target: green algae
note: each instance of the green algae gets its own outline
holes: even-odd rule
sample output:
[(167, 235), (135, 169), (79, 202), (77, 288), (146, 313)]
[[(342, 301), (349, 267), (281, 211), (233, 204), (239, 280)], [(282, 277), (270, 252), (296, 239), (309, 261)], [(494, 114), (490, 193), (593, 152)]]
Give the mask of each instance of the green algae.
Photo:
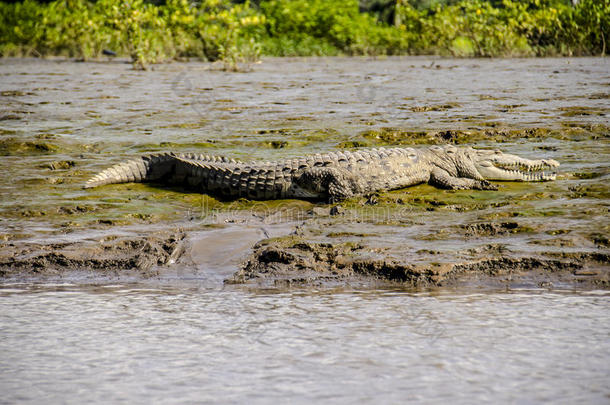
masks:
[(567, 212), (562, 209), (556, 209), (550, 208), (552, 209), (536, 208), (526, 208), (518, 212), (518, 216), (527, 217), (553, 217), (566, 216)]
[(306, 116), (296, 116), (294, 117), (286, 117), (285, 120), (288, 121), (312, 121), (316, 119), (314, 117)]
[(370, 147), (371, 143), (366, 141), (352, 140), (348, 141), (344, 141), (337, 144), (337, 148), (342, 149), (350, 149), (363, 148)]
[(522, 107), (526, 106), (526, 104), (507, 104), (498, 107), (498, 111), (504, 113), (510, 113), (514, 112), (518, 109)]
[(37, 94), (34, 92), (29, 91), (11, 90), (0, 91), (0, 96), (5, 97), (15, 97), (32, 96)]
[(206, 120), (202, 120), (198, 122), (193, 122), (187, 123), (189, 122), (181, 123), (176, 123), (168, 125), (161, 126), (160, 128), (168, 128), (189, 129), (199, 129), (203, 128), (207, 125), (208, 121)]
[(143, 222), (154, 222), (184, 220), (213, 221), (217, 220), (230, 221), (238, 221), (254, 216), (258, 218), (274, 218), (278, 221), (289, 220), (293, 218), (304, 218), (313, 205), (311, 202), (299, 200), (280, 200), (258, 201), (242, 199), (223, 201), (208, 195), (195, 192), (189, 192), (180, 187), (157, 186), (153, 184), (121, 184), (105, 186), (99, 189), (88, 190), (86, 201), (97, 206), (96, 202), (102, 201), (106, 205), (105, 209), (96, 210), (96, 219), (103, 218), (124, 223)]
[(270, 142), (269, 141), (270, 146), (275, 149), (279, 149), (287, 147), (289, 143), (287, 142), (289, 141), (281, 140), (274, 140)]
[(483, 101), (488, 100), (494, 100), (492, 101), (499, 100), (503, 100), (507, 99), (507, 97), (494, 95), (481, 94), (480, 96), (479, 94), (479, 100)]
[(422, 184), (404, 189), (383, 193), (378, 200), (380, 205), (402, 205), (414, 210), (429, 211), (443, 210), (450, 211), (466, 211), (479, 210), (491, 207), (500, 207), (509, 204), (512, 200), (512, 193), (482, 191), (476, 190), (442, 190), (426, 184)]
[(76, 165), (75, 161), (71, 160), (65, 160), (63, 161), (55, 161), (43, 164), (39, 166), (39, 167), (52, 170), (54, 171), (59, 170), (67, 170), (72, 168)]
[(610, 186), (607, 184), (584, 184), (580, 185), (571, 186), (569, 189), (571, 193), (569, 195), (570, 198), (583, 198), (606, 199), (610, 199)]
[(589, 239), (598, 246), (606, 248), (610, 247), (610, 241), (608, 235), (609, 234), (593, 233), (589, 235)]
[(592, 100), (606, 99), (610, 99), (610, 93), (595, 93), (588, 96), (586, 97)]
[(457, 103), (445, 103), (446, 104), (416, 106), (410, 107), (409, 106), (409, 110), (413, 112), (427, 112), (446, 111), (450, 109), (455, 108), (461, 106)]
[[(22, 217), (29, 218), (44, 217), (45, 221), (65, 227), (74, 227), (121, 226), (139, 223), (152, 223), (166, 221), (173, 221), (184, 218), (203, 207), (215, 206), (206, 195), (186, 193), (171, 190), (161, 189), (142, 184), (108, 185), (102, 189), (83, 192), (81, 195), (72, 197), (70, 202), (59, 199), (51, 205), (39, 208), (31, 206), (15, 210), (2, 210), (2, 216), (11, 217), (11, 211)], [(62, 197), (61, 191), (57, 196)]]
[(264, 217), (268, 217), (279, 213), (285, 215), (287, 219), (292, 215), (297, 215), (304, 216), (304, 213), (310, 211), (315, 204), (309, 201), (289, 199), (267, 200), (262, 201), (250, 200), (241, 198), (234, 201), (221, 202), (217, 200), (213, 208), (218, 210), (218, 212), (237, 212), (255, 214)]
[(8, 138), (6, 139), (0, 139), (0, 156), (8, 156), (19, 155), (26, 156), (34, 154), (45, 154), (56, 153), (60, 151), (60, 146), (52, 143), (41, 141), (24, 141), (14, 138)]
[(286, 248), (301, 244), (306, 244), (306, 240), (301, 237), (297, 235), (289, 235), (285, 236), (264, 239), (256, 243), (256, 247), (261, 247), (271, 245), (273, 245)]
[[(199, 151), (204, 154), (206, 149), (218, 148), (223, 146), (215, 142), (191, 142), (183, 143), (173, 142), (163, 141), (165, 142), (139, 144), (134, 147), (135, 150), (139, 152), (151, 152), (166, 151), (170, 149), (176, 151)], [(202, 148), (204, 151), (200, 151)]]
[(351, 237), (360, 238), (370, 237), (374, 236), (378, 236), (378, 234), (372, 233), (350, 232), (342, 231), (344, 232), (331, 232), (326, 234), (326, 237), (333, 238), (347, 238)]
[(452, 233), (447, 229), (442, 229), (422, 234), (414, 236), (414, 240), (425, 241), (436, 241), (447, 240), (453, 237)]
[(376, 144), (394, 145), (415, 144), (432, 143), (434, 144), (439, 142), (433, 136), (429, 136), (427, 132), (423, 131), (407, 131), (395, 128), (381, 128), (379, 129), (374, 129), (365, 131), (360, 135), (365, 139)]
[[(81, 152), (96, 152), (99, 145), (79, 143), (64, 139), (57, 135), (47, 133), (43, 133), (30, 137), (14, 137), (10, 136), (6, 138), (0, 139), (0, 156), (12, 156), (39, 157), (45, 155), (50, 155), (69, 154)], [(48, 142), (52, 140), (55, 142)]]
[(424, 130), (418, 131), (394, 127), (383, 127), (362, 131), (360, 134), (367, 146), (372, 143), (378, 145), (410, 145), (433, 144), (470, 144), (484, 141), (509, 142), (523, 139), (538, 140), (552, 138), (562, 140), (574, 140), (597, 139), (610, 137), (610, 126), (605, 124), (587, 124), (580, 122), (561, 121), (562, 129), (554, 129), (542, 127), (524, 128), (510, 128), (498, 123), (488, 122), (482, 122), (474, 120), (472, 128), (465, 130), (457, 129), (451, 130), (429, 131)]
[(565, 117), (569, 117), (590, 116), (592, 115), (597, 116), (603, 116), (609, 113), (610, 109), (604, 109), (585, 106), (572, 106), (570, 107), (559, 107), (558, 110), (563, 112), (560, 114)]
[(214, 142), (197, 142), (181, 143), (169, 142), (165, 141), (158, 144), (159, 148), (163, 148), (165, 149), (169, 148), (186, 149), (195, 149), (216, 148), (220, 145)]
[(604, 175), (604, 173), (598, 172), (575, 172), (570, 174), (572, 177), (578, 179), (584, 179), (588, 180), (598, 178)]

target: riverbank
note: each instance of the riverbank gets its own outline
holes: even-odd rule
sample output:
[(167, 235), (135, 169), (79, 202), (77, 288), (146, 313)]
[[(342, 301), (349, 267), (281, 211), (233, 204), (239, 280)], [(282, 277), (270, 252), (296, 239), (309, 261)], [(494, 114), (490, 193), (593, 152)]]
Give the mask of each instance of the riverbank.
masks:
[[(225, 73), (206, 63), (173, 63), (148, 72), (133, 71), (127, 63), (77, 63), (32, 59), (6, 59), (1, 62), (0, 133), (1, 170), (11, 174), (0, 180), (0, 214), (3, 278), (12, 281), (77, 277), (121, 279), (189, 277), (194, 280), (243, 281), (269, 286), (282, 280), (298, 285), (298, 270), (307, 271), (313, 284), (336, 271), (329, 284), (357, 282), (400, 284), (419, 287), (453, 284), (448, 275), (463, 274), (455, 282), (475, 285), (477, 277), (487, 280), (482, 284), (558, 288), (607, 288), (608, 218), (609, 143), (606, 60), (597, 58), (485, 60), (397, 57), (380, 60), (361, 58), (268, 59), (250, 73)], [(503, 183), (497, 191), (446, 191), (424, 185), (348, 200), (337, 207), (296, 200), (257, 202), (242, 200), (227, 202), (183, 190), (140, 184), (126, 184), (83, 190), (84, 181), (103, 168), (141, 154), (167, 150), (201, 152), (238, 158), (273, 160), (336, 149), (398, 145), (418, 146), (447, 143), (499, 149), (528, 158), (550, 158), (562, 162), (557, 181), (545, 183)], [(242, 240), (239, 249), (228, 249), (235, 240)], [(294, 257), (294, 264), (283, 263), (281, 257)], [(279, 272), (264, 274), (265, 264)]]
[[(598, 290), (610, 288), (610, 255), (607, 238), (598, 234), (584, 247), (580, 236), (552, 238), (529, 229), (524, 229), (516, 222), (487, 222), (456, 226), (464, 241), (455, 241), (455, 251), (420, 249), (414, 251), (413, 240), (405, 239), (399, 243), (394, 239), (399, 235), (347, 232), (345, 220), (314, 215), (310, 219), (297, 223), (275, 223), (271, 227), (280, 228), (285, 236), (259, 240), (268, 232), (269, 223), (260, 222), (260, 227), (252, 227), (252, 217), (249, 225), (220, 226), (215, 230), (202, 231), (196, 227), (187, 231), (158, 228), (145, 233), (117, 229), (95, 235), (81, 235), (50, 243), (22, 241), (1, 244), (0, 277), (4, 283), (69, 283), (149, 282), (165, 284), (185, 281), (200, 286), (244, 285), (262, 289), (323, 288), (398, 288), (415, 291), (459, 288), (468, 290), (493, 291), (500, 289)], [(515, 250), (511, 243), (524, 238), (515, 236), (522, 232), (528, 232), (527, 243), (546, 250), (530, 249)], [(391, 226), (369, 226), (368, 230), (391, 232)], [(334, 231), (322, 235), (319, 231), (323, 227)], [(572, 233), (572, 229), (562, 229), (558, 234)], [(350, 228), (365, 228), (349, 223)], [(427, 237), (416, 234), (415, 239)]]

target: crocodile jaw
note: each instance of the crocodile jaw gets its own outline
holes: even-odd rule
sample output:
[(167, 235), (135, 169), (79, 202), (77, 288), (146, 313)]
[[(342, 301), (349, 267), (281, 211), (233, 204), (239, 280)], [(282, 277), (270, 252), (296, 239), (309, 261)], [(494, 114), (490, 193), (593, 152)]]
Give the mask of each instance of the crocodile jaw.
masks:
[[(560, 164), (556, 161), (552, 159), (534, 160), (525, 159), (515, 155), (507, 154), (497, 151), (477, 151), (477, 157), (475, 164), (478, 171), (486, 180), (509, 181), (551, 181), (556, 179), (556, 172), (554, 171)], [(551, 170), (547, 173), (543, 170)]]

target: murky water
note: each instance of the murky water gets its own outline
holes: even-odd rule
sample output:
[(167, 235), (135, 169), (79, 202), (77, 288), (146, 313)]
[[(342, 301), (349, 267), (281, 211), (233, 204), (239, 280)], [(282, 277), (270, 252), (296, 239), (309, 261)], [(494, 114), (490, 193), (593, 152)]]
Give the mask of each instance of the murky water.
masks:
[[(610, 325), (608, 293), (547, 290), (470, 291), (318, 290), (309, 288), (268, 292), (221, 284), (235, 271), (255, 241), (298, 231), (308, 240), (361, 242), (382, 256), (393, 256), (410, 263), (464, 260), (499, 251), (523, 255), (608, 252), (610, 155), (609, 133), (610, 63), (607, 58), (490, 60), (435, 60), (426, 58), (352, 59), (269, 59), (249, 73), (228, 73), (200, 63), (162, 65), (150, 72), (136, 72), (124, 63), (79, 63), (31, 60), (0, 60), (0, 200), (0, 247), (15, 243), (93, 241), (120, 234), (140, 235), (176, 225), (189, 231), (191, 267), (172, 266), (153, 279), (135, 281), (83, 273), (60, 275), (30, 284), (3, 284), (0, 290), (0, 388), (5, 402), (213, 402), (356, 402), (395, 403), (407, 401), (469, 403), (496, 400), (519, 403), (609, 403)], [(195, 194), (144, 185), (119, 185), (84, 191), (79, 186), (97, 170), (140, 153), (166, 150), (199, 151), (243, 158), (274, 159), (341, 147), (420, 143), (440, 140), (427, 132), (455, 130), (476, 147), (494, 147), (529, 158), (554, 158), (563, 164), (557, 182), (505, 185), (497, 192), (445, 192), (424, 185), (380, 196), (375, 207), (358, 200), (346, 206), (346, 216), (331, 219), (310, 214), (312, 203), (289, 201), (263, 206), (242, 202), (229, 204)], [(515, 221), (516, 232), (468, 234), (468, 224)], [(521, 137), (497, 135), (500, 130), (520, 130)]]
[(178, 286), (139, 285), (75, 286), (4, 286), (0, 291), (1, 328), (0, 390), (6, 403), (46, 402), (51, 403), (115, 402), (144, 403), (268, 403), (274, 401), (296, 403), (401, 403), (408, 402), (439, 403), (449, 400), (459, 403), (488, 402), (517, 403), (607, 403), (610, 398), (608, 379), (610, 372), (610, 307), (607, 293), (563, 294), (546, 292), (410, 294), (398, 291), (299, 291), (270, 294), (227, 289), (217, 290), (200, 289), (186, 283)]

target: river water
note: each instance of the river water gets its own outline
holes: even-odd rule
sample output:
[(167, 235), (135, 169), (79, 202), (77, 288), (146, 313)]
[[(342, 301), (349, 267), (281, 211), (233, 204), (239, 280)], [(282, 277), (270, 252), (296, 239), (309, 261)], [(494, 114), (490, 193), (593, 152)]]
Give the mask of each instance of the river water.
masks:
[(454, 402), (461, 403), (495, 402), (512, 403), (607, 403), (610, 347), (608, 293), (571, 294), (535, 291), (476, 293), (437, 292), (416, 294), (397, 291), (299, 291), (274, 293), (192, 288), (187, 283), (179, 286), (123, 285), (80, 286), (56, 285), (4, 286), (0, 292), (2, 316), (1, 364), (3, 402), (99, 403), (118, 402), (141, 403), (266, 403), (274, 401), (286, 403), (355, 403)]
[[(85, 191), (79, 186), (97, 170), (138, 153), (165, 150), (202, 150), (244, 158), (270, 159), (353, 145), (384, 145), (370, 133), (391, 128), (413, 131), (482, 131), (503, 128), (557, 130), (561, 136), (503, 140), (500, 149), (532, 158), (540, 154), (561, 161), (563, 173), (554, 183), (506, 186), (496, 194), (444, 194), (423, 186), (414, 190), (455, 199), (443, 205), (457, 210), (410, 206), (410, 226), (365, 222), (335, 224), (337, 231), (390, 248), (411, 260), (449, 260), (483, 243), (458, 232), (460, 225), (490, 217), (514, 217), (533, 229), (523, 234), (504, 234), (488, 240), (519, 252), (607, 252), (609, 155), (607, 136), (610, 65), (607, 59), (588, 58), (570, 59), (464, 60), (416, 58), (363, 59), (268, 59), (248, 73), (228, 73), (200, 63), (162, 65), (149, 72), (133, 72), (127, 63), (84, 63), (8, 59), (0, 62), (2, 170), (11, 175), (0, 178), (0, 242), (17, 243), (76, 240), (188, 224), (196, 269), (173, 268), (156, 278), (134, 279), (78, 276), (5, 281), (0, 284), (0, 386), (1, 403), (153, 403), (287, 403), (400, 403), (409, 402), (610, 403), (610, 304), (608, 291), (563, 289), (453, 289), (295, 288), (269, 290), (221, 283), (237, 269), (252, 243), (267, 236), (277, 236), (293, 231), (292, 219), (249, 225), (231, 224), (216, 228), (193, 220), (193, 213), (209, 202), (222, 213), (228, 211), (220, 202), (144, 185), (123, 185)], [(310, 223), (308, 238), (326, 240), (331, 234), (315, 233)], [(496, 147), (493, 140), (476, 138), (472, 144)]]

